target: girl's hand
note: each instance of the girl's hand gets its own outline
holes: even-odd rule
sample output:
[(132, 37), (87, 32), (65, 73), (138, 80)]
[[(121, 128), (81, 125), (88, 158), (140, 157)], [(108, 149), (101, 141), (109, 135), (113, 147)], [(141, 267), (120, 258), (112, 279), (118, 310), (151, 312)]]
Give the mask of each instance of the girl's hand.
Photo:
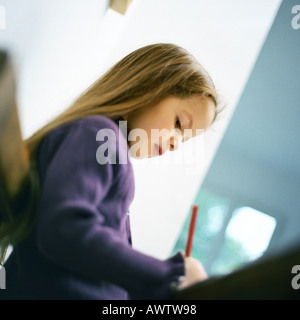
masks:
[(178, 289), (182, 289), (195, 283), (201, 281), (208, 279), (208, 276), (201, 262), (194, 258), (190, 257), (186, 257), (184, 258), (185, 264), (185, 275), (182, 279), (182, 280), (178, 286)]

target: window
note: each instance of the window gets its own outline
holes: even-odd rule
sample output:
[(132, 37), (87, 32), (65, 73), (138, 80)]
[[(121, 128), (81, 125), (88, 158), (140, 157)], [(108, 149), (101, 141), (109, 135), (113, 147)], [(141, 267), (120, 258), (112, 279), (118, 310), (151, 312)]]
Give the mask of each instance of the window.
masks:
[[(276, 220), (271, 216), (249, 207), (240, 207), (236, 208), (229, 199), (215, 195), (207, 190), (201, 190), (195, 202), (199, 206), (194, 236), (191, 256), (201, 261), (209, 275), (215, 275), (228, 273), (250, 261), (256, 259), (264, 253), (268, 246), (276, 226)], [(174, 248), (173, 253), (179, 250), (184, 252), (188, 233), (190, 218), (190, 213), (186, 220), (181, 233)]]

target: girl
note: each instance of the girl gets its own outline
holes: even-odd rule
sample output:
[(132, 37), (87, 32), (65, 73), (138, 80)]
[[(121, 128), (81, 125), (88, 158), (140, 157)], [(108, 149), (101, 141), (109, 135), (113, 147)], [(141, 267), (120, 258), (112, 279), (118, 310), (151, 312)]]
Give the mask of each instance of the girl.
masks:
[[(214, 84), (205, 69), (184, 49), (173, 44), (162, 43), (143, 47), (129, 54), (115, 65), (76, 100), (72, 106), (25, 141), (31, 156), (32, 173), (36, 173), (39, 179), (39, 190), (37, 208), (23, 217), (23, 225), (30, 225), (16, 241), (9, 241), (15, 248), (5, 264), (7, 280), (4, 294), (7, 299), (172, 299), (174, 282), (181, 288), (208, 278), (200, 262), (190, 257), (186, 259), (180, 251), (168, 259), (160, 260), (132, 249), (128, 210), (134, 195), (134, 179), (130, 157), (140, 158), (158, 156), (169, 150), (176, 150), (181, 142), (188, 139), (184, 129), (190, 129), (194, 137), (198, 129), (208, 129), (216, 117), (218, 102)], [(166, 129), (157, 143), (151, 139), (151, 129)], [(127, 131), (118, 129), (122, 119), (127, 125)], [(8, 232), (5, 239), (13, 239), (13, 235)]]

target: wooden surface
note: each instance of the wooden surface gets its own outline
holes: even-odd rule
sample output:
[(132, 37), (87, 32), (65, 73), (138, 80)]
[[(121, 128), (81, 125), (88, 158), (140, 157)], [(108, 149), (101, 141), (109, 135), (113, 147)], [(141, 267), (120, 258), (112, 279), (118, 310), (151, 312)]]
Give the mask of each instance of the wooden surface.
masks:
[[(292, 280), (296, 275), (291, 273), (293, 266), (300, 265), (300, 244), (283, 253), (274, 255), (267, 258), (262, 258), (230, 274), (213, 278), (207, 280), (176, 292), (174, 297), (177, 300), (229, 300), (300, 300), (300, 288), (296, 291), (292, 286)], [(300, 285), (300, 278), (298, 282)]]

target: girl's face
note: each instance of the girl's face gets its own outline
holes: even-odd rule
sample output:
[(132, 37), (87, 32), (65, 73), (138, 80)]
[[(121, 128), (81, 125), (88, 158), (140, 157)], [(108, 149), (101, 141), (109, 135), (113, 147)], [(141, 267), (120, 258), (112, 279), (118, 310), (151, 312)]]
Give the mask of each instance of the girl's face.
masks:
[(168, 150), (172, 151), (177, 150), (181, 143), (199, 134), (210, 127), (215, 117), (216, 109), (214, 102), (208, 97), (201, 95), (196, 95), (186, 99), (183, 99), (171, 96), (164, 99), (154, 106), (142, 108), (134, 111), (123, 117), (127, 122), (128, 130), (129, 128), (128, 140), (131, 156), (135, 158), (142, 158), (158, 156), (163, 154)]

